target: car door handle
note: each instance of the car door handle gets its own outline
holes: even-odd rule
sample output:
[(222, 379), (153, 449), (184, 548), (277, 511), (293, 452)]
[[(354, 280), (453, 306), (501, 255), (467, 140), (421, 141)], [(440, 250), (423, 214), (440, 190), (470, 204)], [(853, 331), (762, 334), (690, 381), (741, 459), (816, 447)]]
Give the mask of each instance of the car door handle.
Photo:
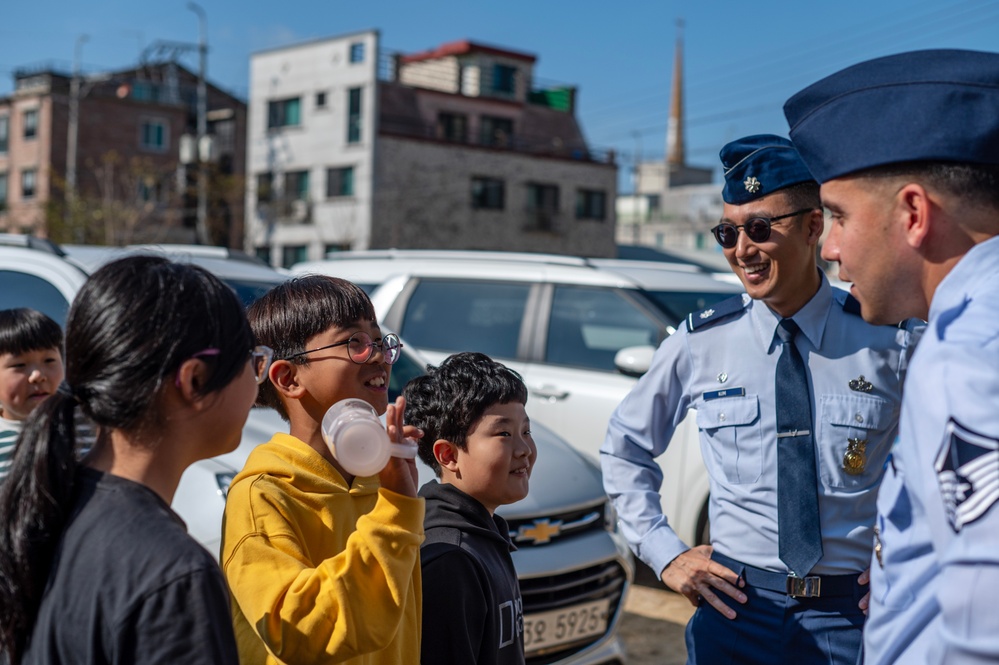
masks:
[(544, 385), (542, 386), (536, 386), (529, 388), (532, 394), (540, 398), (546, 399), (551, 402), (562, 400), (568, 397), (570, 393), (566, 390), (562, 390), (552, 385)]

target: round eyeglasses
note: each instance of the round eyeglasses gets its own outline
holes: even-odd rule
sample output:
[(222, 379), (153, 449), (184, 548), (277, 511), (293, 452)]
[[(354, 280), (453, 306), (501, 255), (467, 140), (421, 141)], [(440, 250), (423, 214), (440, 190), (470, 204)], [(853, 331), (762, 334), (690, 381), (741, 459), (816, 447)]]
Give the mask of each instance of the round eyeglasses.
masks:
[(346, 345), (349, 359), (356, 364), (364, 364), (370, 359), (377, 348), (381, 350), (386, 364), (391, 365), (398, 361), (401, 355), (402, 343), (398, 336), (391, 333), (384, 336), (380, 342), (375, 342), (366, 332), (355, 332), (349, 339), (313, 349), (308, 350), (287, 356), (283, 360), (289, 360), (315, 352), (341, 346)]
[(712, 228), (711, 231), (719, 245), (727, 249), (734, 248), (738, 241), (738, 232), (740, 228), (744, 230), (748, 238), (755, 243), (765, 242), (771, 236), (771, 227), (773, 222), (799, 215), (817, 209), (815, 208), (805, 208), (786, 214), (769, 218), (763, 217), (751, 218), (741, 225), (737, 225), (730, 222), (723, 222)]

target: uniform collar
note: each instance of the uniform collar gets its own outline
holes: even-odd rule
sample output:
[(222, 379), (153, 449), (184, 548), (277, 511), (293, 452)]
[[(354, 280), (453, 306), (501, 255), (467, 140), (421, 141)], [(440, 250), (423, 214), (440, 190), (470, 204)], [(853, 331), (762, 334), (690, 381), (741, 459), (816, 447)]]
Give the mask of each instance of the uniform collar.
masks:
[[(791, 317), (799, 327), (800, 331), (809, 341), (815, 349), (821, 346), (830, 310), (833, 303), (833, 295), (831, 286), (823, 273), (820, 271), (820, 285), (815, 295), (797, 312)], [(768, 352), (774, 348), (777, 327), (782, 318), (763, 303), (755, 300), (752, 307), (752, 315), (761, 339), (769, 341)]]
[(936, 320), (941, 313), (961, 305), (967, 299), (967, 294), (975, 290), (979, 282), (993, 280), (999, 265), (999, 235), (977, 244), (969, 250), (939, 284), (932, 298), (929, 314), (929, 320)]

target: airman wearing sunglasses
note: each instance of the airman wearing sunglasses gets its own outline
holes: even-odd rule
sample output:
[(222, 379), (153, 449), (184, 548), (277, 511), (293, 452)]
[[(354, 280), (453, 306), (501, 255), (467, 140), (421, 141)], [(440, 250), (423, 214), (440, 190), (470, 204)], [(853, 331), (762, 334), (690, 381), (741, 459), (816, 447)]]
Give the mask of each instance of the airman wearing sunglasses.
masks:
[[(723, 217), (712, 232), (747, 293), (693, 314), (659, 347), (651, 368), (613, 414), (601, 456), (606, 490), (614, 502), (632, 550), (670, 586), (697, 607), (686, 634), (689, 663), (855, 663), (860, 650), (877, 490), (897, 427), (898, 406), (911, 333), (906, 327), (869, 325), (861, 318), (858, 304), (843, 291), (832, 287), (817, 266), (816, 252), (824, 224), (817, 185), (789, 140), (760, 134), (729, 143), (720, 151), (725, 175)], [(694, 410), (710, 484), (710, 543), (690, 548), (671, 528), (658, 499), (663, 476), (654, 459), (664, 452), (675, 430), (690, 410)]]

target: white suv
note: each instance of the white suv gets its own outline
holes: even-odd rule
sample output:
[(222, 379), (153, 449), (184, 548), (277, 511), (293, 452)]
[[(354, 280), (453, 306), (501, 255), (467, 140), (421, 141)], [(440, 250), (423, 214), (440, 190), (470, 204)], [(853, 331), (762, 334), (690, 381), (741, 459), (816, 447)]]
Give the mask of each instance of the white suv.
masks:
[[(611, 413), (648, 367), (655, 349), (688, 314), (742, 291), (723, 276), (688, 265), (590, 259), (551, 255), (447, 251), (389, 250), (333, 254), (325, 261), (302, 263), (292, 267), (292, 273), (326, 273), (349, 279), (369, 289), (380, 320), (415, 345), (434, 363), (457, 351), (481, 351), (504, 362), (522, 374), (530, 390), (529, 414), (596, 459)], [(666, 474), (662, 494), (664, 511), (681, 538), (692, 545), (706, 540), (708, 481), (701, 457), (695, 418), (689, 416), (676, 432), (671, 446), (659, 461)]]

